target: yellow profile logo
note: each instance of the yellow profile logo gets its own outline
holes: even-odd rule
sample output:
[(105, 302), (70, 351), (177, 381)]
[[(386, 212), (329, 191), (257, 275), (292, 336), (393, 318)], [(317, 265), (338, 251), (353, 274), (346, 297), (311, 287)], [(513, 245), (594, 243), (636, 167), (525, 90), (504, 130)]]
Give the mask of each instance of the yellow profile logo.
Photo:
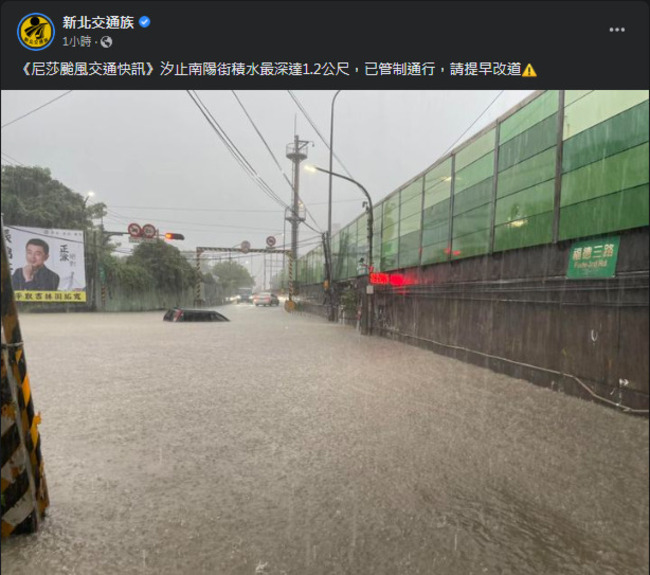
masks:
[(38, 51), (47, 48), (53, 41), (55, 34), (54, 24), (50, 18), (40, 13), (32, 13), (22, 18), (18, 26), (18, 37), (21, 44), (26, 48), (33, 51)]

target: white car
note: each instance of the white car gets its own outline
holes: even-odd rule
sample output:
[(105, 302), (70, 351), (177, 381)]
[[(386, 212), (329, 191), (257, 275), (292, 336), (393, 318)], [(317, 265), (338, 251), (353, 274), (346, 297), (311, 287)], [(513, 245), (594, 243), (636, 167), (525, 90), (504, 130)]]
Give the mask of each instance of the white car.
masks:
[(257, 306), (279, 306), (279, 299), (274, 294), (267, 292), (262, 292), (264, 293), (257, 294), (253, 296), (253, 303)]

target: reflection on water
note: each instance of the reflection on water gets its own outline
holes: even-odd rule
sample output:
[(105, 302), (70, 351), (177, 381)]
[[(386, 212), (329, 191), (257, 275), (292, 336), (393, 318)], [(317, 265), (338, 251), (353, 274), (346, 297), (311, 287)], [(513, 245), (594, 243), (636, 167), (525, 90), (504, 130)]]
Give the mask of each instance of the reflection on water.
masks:
[(36, 409), (44, 413), (40, 432), (52, 506), (39, 534), (2, 541), (2, 573), (229, 573), (240, 574), (369, 573), (632, 575), (648, 572), (648, 422), (419, 349), (376, 338), (363, 338), (352, 329), (307, 316), (289, 316), (281, 309), (227, 306), (230, 324), (164, 324), (160, 313), (95, 315), (23, 315), (22, 321)]

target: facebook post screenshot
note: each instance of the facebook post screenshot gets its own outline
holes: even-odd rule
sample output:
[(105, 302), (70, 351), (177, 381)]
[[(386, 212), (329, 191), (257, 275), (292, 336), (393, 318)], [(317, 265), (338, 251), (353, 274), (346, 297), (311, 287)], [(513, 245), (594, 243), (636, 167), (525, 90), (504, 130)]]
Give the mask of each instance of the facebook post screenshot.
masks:
[(2, 206), (1, 573), (132, 575), (647, 575), (649, 571), (649, 381), (650, 209), (649, 10), (648, 1), (170, 1), (6, 1), (1, 2), (1, 188)]

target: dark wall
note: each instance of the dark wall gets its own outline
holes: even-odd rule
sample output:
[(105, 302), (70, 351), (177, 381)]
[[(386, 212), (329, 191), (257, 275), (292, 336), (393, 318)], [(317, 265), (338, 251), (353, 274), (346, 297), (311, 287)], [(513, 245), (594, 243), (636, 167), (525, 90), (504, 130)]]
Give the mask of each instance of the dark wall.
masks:
[[(648, 305), (649, 231), (645, 228), (621, 234), (616, 277), (611, 279), (573, 280), (565, 279), (571, 242), (528, 248), (430, 266), (417, 270), (401, 270), (406, 275), (415, 276), (416, 284), (403, 287), (375, 286), (373, 322), (373, 333), (403, 341), (580, 397), (591, 398), (585, 386), (606, 399), (637, 409), (647, 409), (650, 377), (648, 358), (649, 322)], [(315, 287), (303, 291), (312, 295)]]

